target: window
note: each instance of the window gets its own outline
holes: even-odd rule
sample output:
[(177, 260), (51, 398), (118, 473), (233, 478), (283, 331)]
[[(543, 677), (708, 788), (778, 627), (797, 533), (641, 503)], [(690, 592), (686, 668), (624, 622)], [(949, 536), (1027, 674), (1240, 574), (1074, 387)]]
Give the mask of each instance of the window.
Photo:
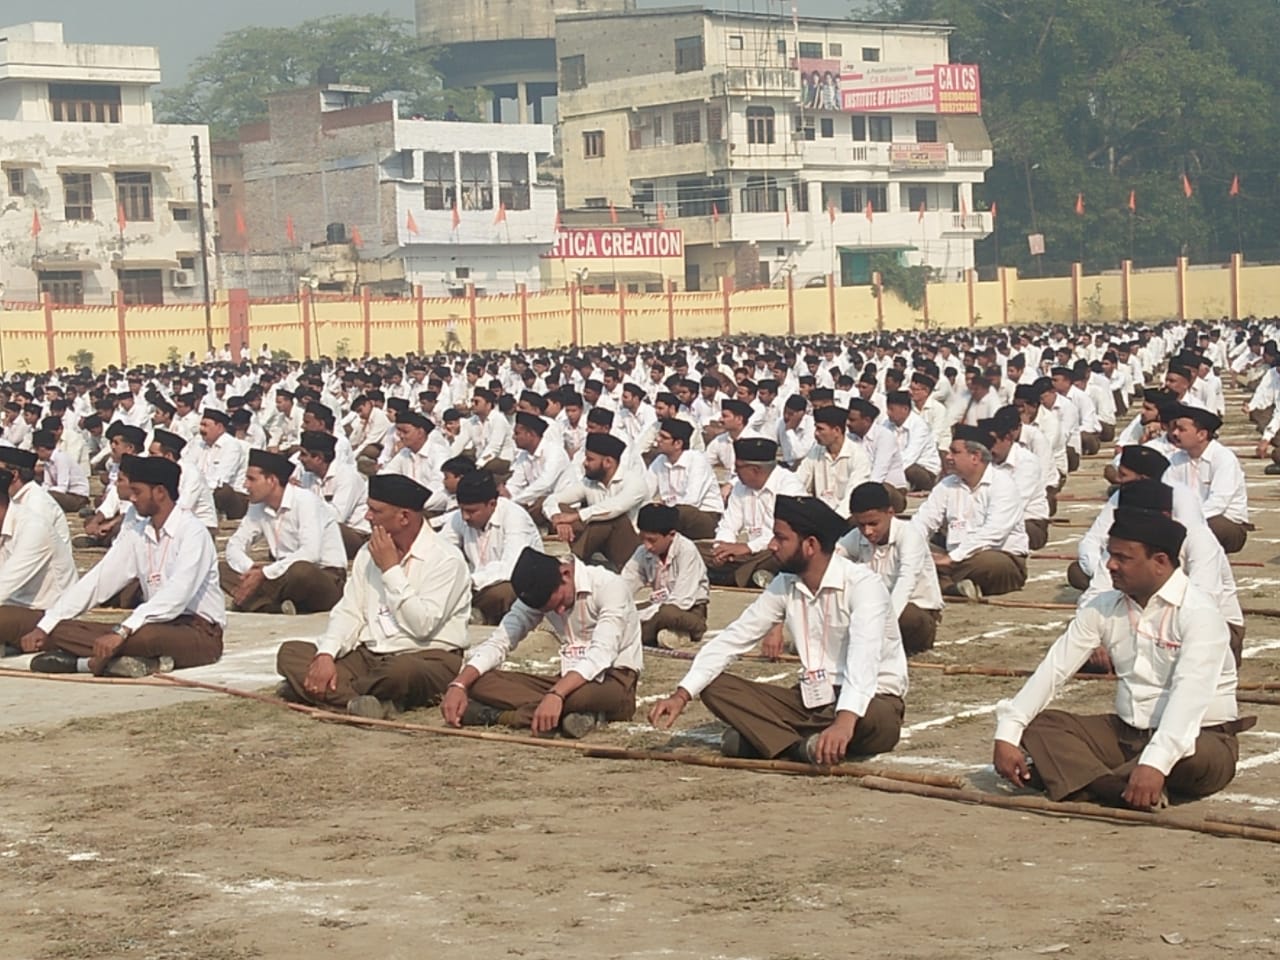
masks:
[(654, 142), (659, 145), (663, 140), (663, 114), (654, 114), (652, 120)]
[(461, 210), (487, 210), (494, 209), (491, 171), (488, 154), (461, 154), (461, 179), (462, 185)]
[(797, 181), (792, 183), (791, 188), (791, 206), (793, 211), (798, 212), (807, 212), (809, 209), (809, 197), (808, 184), (803, 181)]
[(746, 111), (747, 133), (747, 140), (749, 144), (775, 144), (775, 110), (771, 107), (748, 107)]
[(231, 184), (223, 183), (218, 183), (216, 189), (217, 195), (224, 197), (231, 196), (233, 192), (233, 187)]
[(51, 83), (48, 88), (52, 120), (56, 122), (120, 123), (121, 94), (119, 86), (100, 84), (63, 84)]
[(641, 128), (629, 128), (628, 135), (628, 146), (630, 150), (637, 150), (643, 148), (643, 137)]
[(851, 139), (858, 142), (864, 142), (867, 138), (867, 126), (865, 117), (856, 115), (851, 118)]
[(194, 271), (196, 264), (196, 258), (193, 256), (178, 256), (180, 270)]
[(876, 62), (880, 61), (880, 52), (879, 48), (863, 47), (861, 53), (861, 59), (865, 62)]
[(785, 56), (786, 52), (786, 40), (781, 38), (777, 40), (777, 50), (778, 54)]
[(679, 73), (703, 70), (704, 62), (703, 38), (699, 36), (680, 38), (675, 39), (675, 72)]
[(828, 43), (828, 53), (829, 57), (833, 58), (842, 56), (842, 43)]
[(887, 191), (885, 185), (871, 184), (858, 184), (860, 185), (841, 186), (840, 191), (840, 208), (842, 212), (849, 213), (864, 212), (867, 202), (871, 202), (873, 212), (887, 212)]
[(191, 221), (193, 212), (192, 208), (185, 206), (177, 206), (172, 209), (172, 217), (175, 222), (184, 222)]
[(937, 121), (932, 119), (927, 120), (918, 118), (915, 122), (916, 132), (916, 141), (919, 143), (934, 143), (938, 142), (938, 132)]
[(152, 181), (150, 172), (118, 172), (115, 177), (118, 204), (123, 208), (126, 221), (130, 222), (147, 221), (153, 220), (152, 201)]
[(794, 117), (794, 130), (793, 134), (795, 139), (802, 140), (811, 141), (815, 140), (816, 132), (815, 121), (813, 117), (797, 113)]
[(399, 157), (400, 175), (402, 179), (409, 180), (414, 179), (416, 171), (415, 164), (414, 151), (410, 149), (406, 149), (399, 152)]
[(741, 35), (730, 35), (728, 38), (728, 46), (730, 50), (735, 50), (739, 51), (744, 49), (744, 37)]
[(62, 177), (64, 196), (64, 216), (67, 221), (88, 221), (94, 219), (91, 175), (87, 173), (64, 173)]
[(20, 168), (7, 169), (8, 192), (10, 196), (16, 197), (25, 195), (25, 171)]
[(820, 121), (820, 137), (829, 139), (834, 137), (834, 118), (822, 118)]
[(605, 208), (609, 205), (607, 197), (588, 197), (584, 199), (584, 205), (586, 208), (597, 209)]
[(120, 270), (119, 275), (119, 285), (123, 300), (127, 305), (150, 304), (163, 304), (163, 278), (161, 270)]
[(43, 271), (38, 274), (39, 287), (41, 294), (48, 294), (53, 303), (64, 305), (79, 305), (84, 303), (83, 284), (83, 276), (80, 272), (66, 271)]
[(918, 186), (920, 187), (907, 187), (907, 208), (913, 212), (918, 211), (923, 207), (928, 210), (928, 191), (926, 187)]
[(891, 142), (893, 133), (892, 128), (892, 118), (885, 116), (874, 116), (868, 118), (868, 124), (869, 140), (875, 142)]
[(682, 217), (711, 216), (713, 204), (720, 215), (728, 214), (728, 199), (724, 183), (718, 179), (706, 177), (676, 181), (678, 215)]
[(450, 153), (426, 152), (424, 156), (424, 209), (429, 210), (451, 210), (454, 206), (456, 194), (454, 156)]
[(640, 207), (655, 203), (656, 197), (655, 183), (652, 181), (637, 181), (632, 184), (632, 207)]
[(504, 204), (507, 210), (528, 210), (531, 206), (529, 176), (529, 162), (526, 154), (498, 154), (499, 192), (500, 203)]
[(673, 114), (674, 141), (677, 145), (701, 142), (700, 115), (699, 110), (691, 111), (678, 111)]
[(604, 131), (584, 131), (583, 136), (583, 153), (585, 158), (599, 158), (604, 156)]
[(812, 42), (800, 41), (798, 45), (798, 57), (801, 59), (822, 59), (824, 55), (823, 52), (823, 44), (820, 42)]
[(768, 175), (752, 175), (747, 178), (746, 186), (740, 191), (740, 209), (744, 212), (756, 213), (767, 212), (780, 212), (783, 208), (784, 192), (778, 189), (776, 178)]
[(584, 54), (560, 58), (560, 88), (567, 91), (581, 89), (587, 85)]
[(718, 107), (712, 107), (707, 109), (707, 138), (708, 142), (720, 142), (723, 138), (723, 117), (722, 108)]

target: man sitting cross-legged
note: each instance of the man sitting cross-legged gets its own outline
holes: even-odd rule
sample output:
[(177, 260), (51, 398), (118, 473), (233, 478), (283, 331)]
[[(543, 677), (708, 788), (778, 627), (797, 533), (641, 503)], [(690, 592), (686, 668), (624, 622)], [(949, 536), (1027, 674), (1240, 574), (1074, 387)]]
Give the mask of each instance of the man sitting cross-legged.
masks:
[(509, 581), (516, 562), (525, 547), (541, 550), (542, 538), (529, 513), (510, 499), (499, 497), (496, 480), (490, 471), (472, 470), (458, 480), (456, 487), (458, 509), (444, 516), (440, 532), (442, 537), (462, 551), (471, 575), (473, 618), (491, 626), (499, 623), (517, 599)]
[[(220, 659), (226, 615), (224, 600), (219, 586), (216, 547), (205, 526), (188, 511), (177, 507), (180, 467), (166, 458), (123, 457), (120, 471), (128, 478), (129, 494), (139, 522), (126, 522), (103, 559), (51, 605), (33, 629), (20, 639), (21, 650), (39, 654), (30, 662), (32, 671), (66, 673), (81, 670), (127, 677), (143, 676), (165, 667), (185, 668), (210, 664)], [(129, 581), (138, 580), (143, 601), (116, 627), (74, 619), (119, 592)]]
[(643, 466), (640, 462), (630, 463), (625, 459), (626, 445), (619, 438), (606, 434), (591, 434), (586, 439), (582, 481), (571, 481), (545, 497), (543, 512), (563, 542), (570, 544), (574, 555), (588, 563), (597, 552), (603, 555), (615, 570), (621, 570), (640, 542), (634, 524), (635, 515), (647, 498), (647, 486)]
[[(1253, 726), (1252, 718), (1238, 719), (1236, 696), (1237, 675), (1226, 623), (1214, 601), (1191, 584), (1177, 562), (1186, 531), (1176, 520), (1151, 511), (1119, 508), (1110, 531), (1107, 565), (1115, 588), (1084, 604), (1017, 695), (998, 704), (993, 760), (996, 771), (1016, 785), (1044, 789), (1051, 800), (1080, 799), (1147, 810), (1163, 806), (1167, 796), (1192, 799), (1207, 796), (1225, 787), (1233, 778), (1238, 757), (1237, 732)], [(1084, 716), (1047, 708), (1057, 692), (1100, 646), (1106, 650), (1118, 679), (1115, 714)]]
[[(657, 727), (668, 729), (695, 695), (701, 695), (705, 707), (731, 727), (720, 749), (726, 756), (782, 758), (832, 765), (848, 756), (889, 751), (898, 743), (907, 687), (907, 663), (889, 593), (874, 571), (833, 553), (842, 524), (840, 516), (815, 497), (778, 496), (770, 548), (783, 571), (740, 617), (703, 646), (675, 693), (653, 707), (648, 719)], [(748, 680), (723, 672), (734, 657), (747, 652), (769, 632), (783, 622), (794, 637), (802, 671), (796, 686), (780, 687)]]
[(462, 652), (468, 645), (467, 625), (470, 613), (470, 584), (466, 564), (459, 551), (432, 531), (421, 511), (429, 496), (428, 490), (402, 474), (378, 474), (369, 478), (368, 515), (372, 529), (369, 542), (358, 553), (340, 599), (330, 613), (328, 627), (316, 642), (288, 641), (279, 650), (276, 663), (291, 696), (308, 703), (341, 709), (365, 717), (384, 718), (396, 711), (434, 704), (461, 667)]
[[(560, 561), (527, 547), (518, 560), (510, 578), (518, 600), (491, 635), (473, 648), (462, 671), (446, 690), (441, 708), (445, 721), (453, 726), (501, 723), (513, 727), (531, 727), (536, 735), (547, 735), (558, 729), (567, 737), (578, 738), (593, 730), (601, 716), (608, 721), (630, 720), (635, 713), (635, 688), (643, 665), (639, 619), (627, 585), (620, 576), (570, 557)], [(554, 678), (499, 669), (511, 651), (545, 619), (559, 640), (560, 674)]]
[(700, 641), (705, 632), (709, 594), (707, 570), (697, 546), (679, 532), (679, 515), (677, 507), (648, 503), (639, 512), (637, 522), (642, 542), (621, 573), (633, 594), (643, 588), (650, 590), (648, 602), (638, 610), (641, 621), (642, 641), (645, 646), (675, 646), (680, 641)]
[(880, 577), (889, 592), (906, 654), (911, 656), (932, 649), (944, 606), (935, 566), (929, 546), (921, 532), (910, 522), (897, 517), (891, 506), (889, 494), (882, 483), (868, 482), (855, 488), (850, 499), (852, 530), (840, 539), (836, 551), (857, 563), (865, 564)]
[(52, 524), (10, 500), (10, 492), (19, 482), (10, 470), (0, 468), (0, 655), (17, 653), (19, 638), (34, 627), (48, 607), (77, 582), (78, 576), (65, 517)]

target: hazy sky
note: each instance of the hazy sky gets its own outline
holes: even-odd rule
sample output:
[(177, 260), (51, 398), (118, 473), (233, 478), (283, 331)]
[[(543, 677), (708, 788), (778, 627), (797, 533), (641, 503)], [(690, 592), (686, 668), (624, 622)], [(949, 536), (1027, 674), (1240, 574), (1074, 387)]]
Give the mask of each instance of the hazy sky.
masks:
[[(62, 20), (67, 41), (125, 43), (159, 46), (165, 85), (180, 83), (193, 59), (211, 49), (222, 34), (248, 25), (285, 26), (316, 17), (338, 13), (385, 12), (411, 20), (414, 12), (414, 0), (311, 0), (304, 5), (274, 0), (216, 0), (210, 3), (180, 3), (173, 0), (116, 0), (110, 4), (97, 0), (45, 0), (34, 6), (6, 2), (0, 9), (0, 27), (29, 19)], [(836, 17), (847, 16), (852, 5), (851, 0), (798, 0), (801, 14)], [(791, 4), (767, 0), (732, 0), (728, 9), (789, 11)], [(643, 6), (671, 5), (651, 0), (640, 0)], [(718, 9), (721, 2), (710, 2), (705, 5)]]

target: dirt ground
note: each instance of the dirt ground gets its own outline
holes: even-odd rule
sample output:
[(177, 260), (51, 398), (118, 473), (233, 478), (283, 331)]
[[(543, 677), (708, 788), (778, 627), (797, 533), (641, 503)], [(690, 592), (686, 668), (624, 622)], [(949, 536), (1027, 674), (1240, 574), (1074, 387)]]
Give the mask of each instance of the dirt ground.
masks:
[[(263, 704), (207, 696), (178, 705), (2, 732), (0, 780), (0, 958), (311, 958), (325, 956), (527, 958), (938, 958), (1036, 957), (1145, 958), (1280, 955), (1280, 850), (1263, 843), (962, 805), (860, 789), (851, 779), (794, 777), (660, 763), (586, 759), (566, 751), (330, 726)], [(977, 790), (1001, 791), (989, 767), (994, 704), (1018, 689), (1018, 679), (954, 675), (912, 668), (904, 741), (879, 766), (966, 776)], [(1033, 667), (1070, 613), (949, 604), (936, 648), (922, 662)], [(1280, 822), (1280, 706), (1242, 705), (1260, 724), (1242, 737), (1238, 777), (1221, 795), (1180, 810)], [(637, 719), (592, 734), (592, 742), (713, 752), (722, 728), (695, 702), (672, 739), (649, 728), (642, 715), (681, 678), (686, 662), (651, 655), (642, 679)], [(1252, 458), (1245, 460), (1258, 530), (1237, 560), (1267, 564), (1236, 570), (1243, 606), (1275, 608), (1280, 496)], [(1249, 617), (1242, 681), (1280, 681), (1280, 619)], [(1063, 501), (1046, 553), (1071, 553), (1098, 505)], [(1035, 561), (1021, 600), (1072, 601), (1060, 561)], [(1060, 702), (1074, 709), (1105, 712), (1113, 690), (1107, 682), (1071, 683)], [(551, 639), (536, 634), (515, 660), (524, 668), (554, 670)], [(711, 627), (725, 625), (750, 597), (715, 591)], [(733, 668), (748, 676), (789, 683), (791, 664), (743, 662)], [(27, 683), (32, 711), (68, 685), (34, 680)], [(1103, 483), (1077, 474), (1067, 486), (1068, 495), (1100, 494)], [(1238, 444), (1250, 438), (1236, 415), (1227, 433)], [(439, 725), (438, 711), (417, 711), (406, 720)]]

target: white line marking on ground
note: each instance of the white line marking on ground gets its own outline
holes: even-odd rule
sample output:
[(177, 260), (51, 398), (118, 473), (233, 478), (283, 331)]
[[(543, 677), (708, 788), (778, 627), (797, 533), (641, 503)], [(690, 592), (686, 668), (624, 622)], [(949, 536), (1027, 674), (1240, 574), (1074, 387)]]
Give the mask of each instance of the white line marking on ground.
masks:
[(1247, 641), (1247, 648), (1242, 653), (1242, 657), (1246, 659), (1254, 657), (1261, 653), (1271, 650), (1280, 649), (1280, 639), (1268, 639), (1255, 641), (1251, 639)]
[(1237, 763), (1237, 771), (1242, 770), (1251, 769), (1273, 763), (1280, 760), (1280, 749), (1269, 753), (1242, 760)]
[(902, 731), (902, 737), (906, 739), (916, 732), (946, 725), (955, 720), (987, 715), (995, 712), (998, 703), (989, 704), (967, 709), (904, 727)]
[(1280, 805), (1280, 799), (1234, 792), (1232, 793), (1221, 793), (1212, 795), (1214, 800), (1223, 800), (1228, 802), (1248, 804), (1261, 808), (1274, 808)]

